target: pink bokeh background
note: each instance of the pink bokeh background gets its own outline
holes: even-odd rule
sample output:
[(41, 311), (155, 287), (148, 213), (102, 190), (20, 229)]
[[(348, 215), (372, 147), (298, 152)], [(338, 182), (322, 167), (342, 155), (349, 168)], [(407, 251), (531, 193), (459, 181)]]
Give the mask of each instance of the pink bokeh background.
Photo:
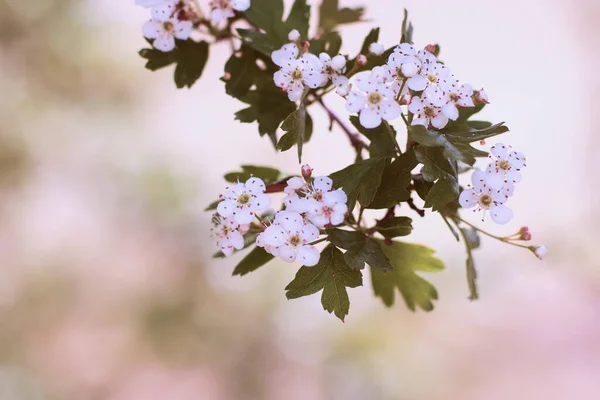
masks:
[[(597, 75), (600, 5), (596, 0), (456, 1), (339, 0), (343, 6), (367, 5), (367, 22), (343, 28), (344, 52), (355, 54), (369, 28), (380, 25), (384, 44), (396, 43), (405, 6), (414, 21), (416, 45), (440, 42), (443, 59), (459, 77), (487, 90), (492, 103), (483, 116), (494, 121), (505, 120), (512, 130), (502, 139), (527, 153), (528, 165), (512, 206), (516, 218), (506, 227), (484, 224), (498, 234), (509, 234), (528, 224), (536, 243), (546, 243), (551, 253), (543, 263), (527, 252), (483, 238), (483, 248), (476, 251), (481, 300), (468, 302), (462, 244), (455, 243), (440, 218), (415, 219), (415, 232), (407, 240), (433, 246), (448, 268), (442, 273), (426, 277), (437, 285), (440, 298), (433, 313), (410, 312), (400, 303), (387, 310), (374, 298), (367, 277), (364, 287), (350, 290), (352, 309), (344, 324), (321, 309), (319, 295), (287, 302), (282, 288), (293, 278), (297, 267), (275, 262), (241, 279), (230, 275), (239, 257), (213, 261), (208, 232), (210, 215), (202, 211), (223, 188), (222, 174), (245, 163), (270, 164), (293, 173), (298, 167), (294, 152), (275, 154), (268, 140), (258, 138), (255, 125), (241, 125), (231, 117), (243, 105), (225, 95), (220, 77), (230, 50), (227, 45), (214, 46), (203, 77), (192, 90), (175, 91), (170, 72), (149, 73), (136, 53), (145, 43), (139, 30), (148, 13), (128, 0), (23, 2), (18, 0), (0, 0), (0, 222), (0, 399), (98, 400), (369, 399), (595, 399), (600, 397), (600, 261), (597, 251), (600, 183), (596, 173), (600, 79)], [(303, 155), (319, 174), (329, 174), (350, 162), (354, 154), (340, 131), (318, 130)], [(314, 110), (315, 126), (327, 126), (326, 114)], [(334, 95), (326, 101), (343, 115), (343, 102)]]

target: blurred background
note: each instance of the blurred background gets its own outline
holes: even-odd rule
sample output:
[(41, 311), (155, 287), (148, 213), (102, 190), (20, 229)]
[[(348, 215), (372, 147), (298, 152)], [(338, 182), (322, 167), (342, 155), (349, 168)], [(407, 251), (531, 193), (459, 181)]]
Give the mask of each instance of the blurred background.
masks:
[[(230, 276), (239, 257), (215, 261), (208, 234), (210, 215), (202, 211), (223, 189), (222, 175), (244, 163), (271, 164), (289, 172), (298, 172), (294, 152), (276, 155), (267, 139), (259, 139), (255, 127), (233, 121), (233, 113), (243, 107), (225, 94), (219, 78), (229, 53), (227, 45), (213, 47), (205, 74), (192, 90), (176, 91), (169, 70), (150, 74), (136, 51), (145, 46), (140, 27), (149, 14), (130, 0), (0, 0), (0, 400), (305, 399), (600, 399), (600, 257), (597, 251), (600, 185), (597, 172), (600, 143), (598, 127), (600, 4), (597, 0), (506, 0), (502, 2), (389, 0), (365, 1), (369, 21), (342, 29), (345, 52), (355, 54), (371, 26), (382, 26), (382, 41), (388, 45), (398, 41), (403, 6), (411, 12), (417, 46), (440, 42), (442, 58), (459, 77), (487, 90), (492, 104), (482, 116), (495, 122), (505, 120), (512, 131), (501, 139), (526, 153), (529, 163), (511, 205), (516, 216), (509, 226), (484, 225), (502, 236), (528, 224), (535, 241), (551, 248), (547, 261), (539, 261), (530, 253), (483, 238), (483, 249), (476, 251), (481, 301), (467, 301), (463, 245), (455, 242), (439, 218), (415, 219), (415, 233), (407, 240), (431, 245), (448, 267), (443, 273), (426, 276), (438, 287), (440, 298), (433, 313), (410, 313), (401, 302), (387, 310), (373, 296), (367, 276), (364, 287), (350, 290), (352, 306), (345, 324), (322, 310), (319, 295), (287, 302), (283, 289), (299, 267), (275, 262), (243, 278)], [(350, 163), (354, 154), (340, 131), (321, 131), (305, 149), (305, 159), (321, 174), (328, 174)], [(326, 116), (315, 109), (315, 126), (326, 126)], [(327, 102), (342, 112), (344, 104), (333, 95)], [(341, 0), (341, 5), (358, 6), (361, 1)]]

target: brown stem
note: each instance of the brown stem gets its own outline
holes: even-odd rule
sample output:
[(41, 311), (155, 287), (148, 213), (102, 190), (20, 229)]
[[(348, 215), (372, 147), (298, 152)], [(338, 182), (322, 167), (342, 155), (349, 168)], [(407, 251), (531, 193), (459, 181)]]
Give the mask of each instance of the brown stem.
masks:
[(407, 203), (412, 210), (413, 210), (422, 217), (426, 216), (425, 215), (425, 210), (421, 209), (420, 209), (415, 205), (413, 200), (411, 196), (407, 202)]
[(362, 149), (367, 149), (368, 145), (360, 138), (359, 134), (351, 132), (350, 130), (332, 110), (325, 104), (321, 98), (317, 98), (316, 102), (317, 101), (324, 109), (327, 112), (330, 119), (331, 123), (336, 122), (342, 129), (350, 141), (351, 144), (354, 148), (357, 154), (361, 153)]
[(283, 192), (285, 188), (287, 185), (287, 183), (283, 182), (285, 183), (274, 183), (266, 186), (265, 194), (266, 193), (274, 193)]

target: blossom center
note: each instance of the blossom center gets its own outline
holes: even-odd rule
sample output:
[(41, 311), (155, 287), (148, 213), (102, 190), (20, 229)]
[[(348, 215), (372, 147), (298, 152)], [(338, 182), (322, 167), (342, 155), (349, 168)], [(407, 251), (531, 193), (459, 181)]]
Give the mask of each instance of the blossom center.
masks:
[(292, 246), (298, 246), (302, 241), (298, 234), (291, 236), (288, 243)]
[(424, 109), (424, 113), (426, 117), (430, 118), (434, 118), (436, 115), (435, 109), (432, 107), (428, 107)]
[(453, 93), (449, 95), (451, 101), (456, 102), (458, 102), (460, 100), (460, 96), (456, 93)]
[(480, 197), (479, 201), (481, 205), (485, 207), (489, 207), (492, 203), (493, 201), (492, 197), (488, 194), (484, 194)]
[(250, 197), (248, 194), (244, 193), (238, 197), (238, 202), (240, 205), (244, 205), (248, 203), (250, 201)]
[(291, 76), (294, 80), (302, 80), (303, 78), (303, 74), (301, 70), (299, 69), (294, 69), (296, 70), (292, 71)]
[(317, 191), (312, 194), (313, 199), (318, 200), (316, 201), (321, 201), (323, 197), (323, 195), (321, 191)]
[(173, 32), (174, 28), (174, 24), (170, 21), (165, 21), (163, 24), (163, 29), (167, 32)]
[(498, 165), (498, 168), (504, 170), (509, 170), (510, 168), (510, 164), (508, 160), (500, 160), (497, 165)]
[(383, 98), (381, 94), (377, 92), (370, 92), (368, 96), (368, 100), (370, 104), (377, 105), (383, 100)]
[(427, 78), (431, 83), (437, 83), (438, 79), (438, 75), (436, 74), (429, 74)]

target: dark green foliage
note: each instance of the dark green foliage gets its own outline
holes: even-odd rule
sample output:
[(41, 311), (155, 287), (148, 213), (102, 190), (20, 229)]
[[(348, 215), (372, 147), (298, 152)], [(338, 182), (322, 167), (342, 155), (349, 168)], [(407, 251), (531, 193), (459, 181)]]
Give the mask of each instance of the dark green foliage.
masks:
[(377, 190), (376, 194), (372, 201), (367, 208), (372, 209), (383, 209), (392, 207), (401, 202), (406, 201), (410, 198), (410, 193), (408, 189), (412, 178), (411, 172), (418, 164), (414, 152), (410, 150), (394, 160), (393, 162), (385, 167), (381, 180), (381, 184)]
[(328, 245), (321, 253), (321, 257), (318, 264), (312, 267), (303, 267), (299, 269), (293, 281), (288, 284), (285, 289), (287, 298), (292, 299), (314, 294), (322, 290), (321, 301), (324, 309), (329, 312), (332, 312), (343, 321), (348, 313), (350, 304), (347, 289), (362, 286), (362, 273), (358, 270), (350, 268), (347, 264), (341, 251), (332, 245)]
[(388, 271), (394, 268), (389, 261), (388, 257), (382, 252), (380, 244), (375, 240), (360, 232), (355, 231), (353, 232), (336, 229), (330, 229), (328, 232), (328, 240), (337, 247), (347, 250), (344, 256), (346, 262), (352, 269), (363, 269), (366, 263), (376, 269), (383, 271)]
[(334, 29), (339, 25), (357, 22), (361, 21), (365, 9), (361, 7), (351, 9), (349, 8), (345, 8), (339, 9), (339, 0), (324, 0), (321, 4), (319, 11), (320, 12), (319, 19), (319, 26), (320, 30), (326, 33)]
[(255, 247), (236, 267), (233, 272), (233, 276), (238, 275), (242, 276), (254, 271), (261, 267), (273, 259), (274, 257), (263, 249), (259, 247)]
[[(350, 120), (353, 126), (362, 134), (370, 140), (369, 152), (372, 157), (391, 157), (396, 155), (394, 144), (390, 136), (384, 123), (380, 124), (377, 128), (371, 129), (364, 128), (360, 123), (358, 116), (351, 116)], [(396, 134), (394, 128), (390, 126), (394, 133), (394, 137)]]
[(280, 171), (274, 168), (262, 166), (242, 165), (242, 171), (236, 171), (228, 173), (224, 176), (225, 180), (231, 183), (244, 182), (253, 176), (262, 179), (266, 185), (278, 181), (281, 175)]
[(276, 146), (280, 151), (285, 151), (291, 148), (294, 144), (297, 146), (299, 163), (302, 163), (302, 154), (303, 144), (311, 137), (313, 128), (312, 119), (306, 110), (304, 100), (303, 98), (298, 109), (290, 114), (283, 122), (280, 128), (286, 132), (280, 139)]
[(240, 49), (231, 56), (225, 65), (225, 72), (229, 74), (229, 79), (225, 80), (225, 85), (226, 93), (231, 96), (237, 98), (241, 98), (247, 94), (254, 81), (255, 75), (261, 72), (256, 63), (258, 56), (253, 48), (243, 43)]
[(386, 238), (390, 239), (395, 237), (408, 236), (412, 231), (412, 219), (408, 217), (394, 217), (380, 220), (375, 227), (376, 231)]
[(201, 76), (208, 59), (209, 51), (209, 45), (206, 41), (196, 42), (190, 39), (185, 41), (179, 40), (176, 41), (176, 48), (171, 52), (165, 53), (155, 49), (142, 49), (139, 53), (141, 57), (147, 59), (146, 68), (152, 71), (157, 70), (172, 64), (176, 64), (174, 77), (177, 88), (191, 87)]
[(401, 29), (401, 38), (400, 43), (412, 43), (413, 41), (413, 26), (411, 22), (409, 22), (408, 16), (408, 12), (405, 8), (404, 13), (404, 18)]
[(383, 171), (388, 162), (389, 158), (371, 158), (369, 159), (360, 161), (330, 175), (334, 183), (334, 188), (343, 188), (348, 197), (348, 208), (352, 210), (357, 201), (364, 206), (368, 206), (373, 200), (381, 183)]
[(383, 252), (389, 257), (390, 261), (394, 267), (394, 271), (382, 272), (371, 267), (372, 284), (376, 296), (381, 298), (384, 304), (389, 307), (395, 303), (395, 289), (399, 290), (408, 308), (415, 312), (417, 307), (430, 312), (434, 307), (432, 302), (438, 298), (437, 290), (427, 281), (418, 275), (414, 271), (435, 272), (441, 271), (444, 267), (443, 263), (437, 258), (433, 256), (434, 251), (424, 246), (395, 241), (388, 245), (382, 245)]

